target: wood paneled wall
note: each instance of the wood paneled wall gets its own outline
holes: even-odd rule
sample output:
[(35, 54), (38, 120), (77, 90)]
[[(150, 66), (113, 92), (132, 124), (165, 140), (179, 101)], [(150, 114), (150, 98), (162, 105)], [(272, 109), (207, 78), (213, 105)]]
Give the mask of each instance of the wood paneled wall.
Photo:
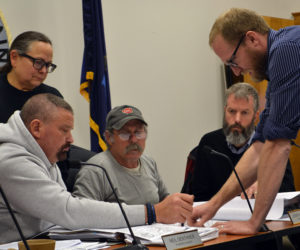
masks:
[[(264, 18), (271, 28), (277, 30), (284, 27), (294, 25), (300, 25), (300, 12), (296, 12), (298, 13), (292, 13), (294, 20), (290, 19), (284, 19), (273, 17), (264, 16)], [(295, 183), (296, 190), (300, 190), (300, 149), (294, 146), (291, 151), (290, 156), (290, 160), (292, 167)], [(264, 107), (265, 103), (265, 94), (267, 87), (267, 81), (263, 81), (259, 83), (254, 83), (251, 79), (249, 75), (248, 74), (244, 76), (244, 81), (249, 83), (256, 88), (259, 94), (260, 104), (260, 111), (262, 111)], [(298, 144), (300, 144), (300, 130), (297, 137), (295, 141)]]

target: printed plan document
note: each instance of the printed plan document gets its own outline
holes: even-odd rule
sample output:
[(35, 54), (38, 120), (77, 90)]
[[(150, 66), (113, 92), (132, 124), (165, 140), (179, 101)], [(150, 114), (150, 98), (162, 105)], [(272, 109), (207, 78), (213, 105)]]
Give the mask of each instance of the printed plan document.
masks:
[[(286, 212), (292, 209), (300, 208), (300, 192), (284, 192), (282, 193), (278, 193), (270, 210), (266, 218), (268, 220), (277, 220), (288, 221), (290, 220)], [(221, 207), (212, 220), (220, 220), (224, 221), (231, 220), (247, 220), (251, 217), (251, 213), (247, 201), (240, 198), (240, 196), (238, 196), (233, 199)], [(255, 203), (255, 199), (250, 199), (250, 203), (253, 209)], [(194, 206), (206, 203), (204, 202), (195, 202)]]
[[(140, 226), (132, 227), (135, 236), (140, 239), (142, 244), (149, 245), (164, 245), (163, 241), (161, 236), (176, 233), (185, 232), (191, 230), (197, 229), (200, 236), (203, 242), (208, 240), (213, 239), (218, 237), (218, 228), (203, 227), (197, 228), (185, 226), (181, 226), (179, 223), (173, 224), (166, 224), (154, 223), (156, 224)], [(64, 229), (60, 227), (53, 227), (50, 231), (48, 236), (53, 239), (72, 239), (76, 238), (82, 240), (87, 239), (91, 240), (94, 239), (96, 240), (100, 238), (103, 239), (124, 240), (127, 242), (132, 242), (132, 238), (128, 229), (127, 228), (115, 229), (92, 229), (70, 230)]]

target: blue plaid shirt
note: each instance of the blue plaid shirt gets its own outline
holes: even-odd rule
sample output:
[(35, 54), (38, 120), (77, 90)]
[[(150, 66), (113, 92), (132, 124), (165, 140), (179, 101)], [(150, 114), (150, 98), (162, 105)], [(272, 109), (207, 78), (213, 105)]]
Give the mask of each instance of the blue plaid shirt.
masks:
[(264, 110), (260, 116), (260, 121), (257, 127), (255, 136), (253, 140), (258, 140), (262, 141), (267, 140), (272, 140), (281, 138), (290, 139), (296, 138), (300, 125), (300, 26), (292, 26), (276, 31), (271, 29), (268, 38), (268, 63), (266, 73), (269, 79), (266, 95), (266, 105)]

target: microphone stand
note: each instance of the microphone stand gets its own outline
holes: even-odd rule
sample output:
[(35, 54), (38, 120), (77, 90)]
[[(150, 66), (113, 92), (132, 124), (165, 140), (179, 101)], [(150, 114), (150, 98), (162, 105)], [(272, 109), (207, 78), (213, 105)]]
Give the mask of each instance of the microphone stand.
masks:
[(124, 218), (126, 222), (128, 228), (130, 232), (132, 239), (133, 237), (132, 245), (127, 246), (119, 248), (118, 249), (137, 250), (147, 250), (149, 249), (145, 246), (141, 244), (140, 240), (136, 238), (134, 234), (128, 219), (126, 214), (116, 193), (111, 180), (105, 168), (99, 165), (91, 163), (85, 162), (79, 162), (80, 165), (88, 165), (97, 167), (101, 169), (102, 169), (105, 174), (111, 188)]
[[(211, 154), (212, 154), (225, 158), (228, 162), (238, 181), (244, 195), (248, 204), (251, 214), (253, 214), (253, 210), (248, 197), (240, 179), (236, 171), (230, 158), (226, 155), (222, 153), (218, 152), (214, 150), (208, 146), (205, 145), (203, 148), (203, 149)], [(265, 232), (270, 231), (266, 224), (263, 224), (260, 230), (260, 232)]]
[(18, 222), (12, 210), (5, 194), (0, 184), (0, 192), (4, 201), (11, 216), (18, 231), (23, 243), (24, 243), (25, 248), (28, 250), (30, 250), (30, 248), (25, 238)]

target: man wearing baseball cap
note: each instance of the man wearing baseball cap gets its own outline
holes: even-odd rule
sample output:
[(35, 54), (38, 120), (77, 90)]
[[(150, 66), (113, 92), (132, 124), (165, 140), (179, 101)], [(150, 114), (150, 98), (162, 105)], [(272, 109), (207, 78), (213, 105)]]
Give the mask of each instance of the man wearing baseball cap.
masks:
[[(192, 208), (193, 196), (185, 194), (178, 193), (170, 195), (159, 174), (157, 168), (155, 161), (150, 157), (143, 154), (144, 149), (147, 136), (147, 124), (143, 117), (141, 112), (135, 107), (128, 105), (124, 105), (116, 107), (109, 112), (106, 119), (106, 126), (105, 137), (109, 150), (99, 153), (87, 162), (100, 165), (106, 169), (111, 179), (119, 199), (126, 204), (145, 204), (147, 208), (149, 225), (154, 222), (171, 223), (182, 221)], [(77, 176), (73, 194), (79, 196), (102, 201), (112, 202), (116, 202), (110, 186), (106, 177), (101, 169), (93, 166), (86, 165), (82, 167)]]

